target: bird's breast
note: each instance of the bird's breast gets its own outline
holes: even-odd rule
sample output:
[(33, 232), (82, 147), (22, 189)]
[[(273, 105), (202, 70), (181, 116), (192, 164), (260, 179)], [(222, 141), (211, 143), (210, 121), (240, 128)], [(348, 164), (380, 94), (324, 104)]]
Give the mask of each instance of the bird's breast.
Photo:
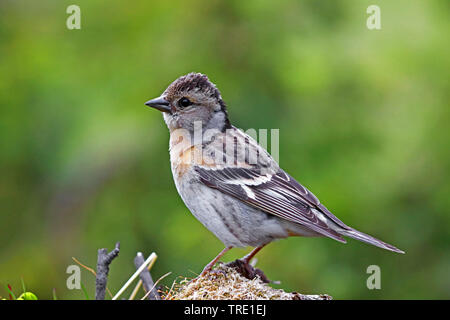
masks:
[(179, 136), (171, 135), (170, 142), (170, 155), (172, 171), (175, 178), (181, 178), (190, 170), (195, 166), (198, 166), (214, 168), (218, 165), (217, 164), (213, 156), (212, 158), (207, 151), (201, 143), (197, 144), (193, 144), (189, 139), (187, 139), (183, 136)]

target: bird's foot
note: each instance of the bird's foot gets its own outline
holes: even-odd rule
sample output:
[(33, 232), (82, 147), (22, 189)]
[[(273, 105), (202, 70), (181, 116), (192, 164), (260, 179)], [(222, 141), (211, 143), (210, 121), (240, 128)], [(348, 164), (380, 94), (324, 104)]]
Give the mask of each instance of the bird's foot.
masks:
[(267, 278), (263, 271), (257, 268), (255, 268), (250, 264), (248, 260), (244, 258), (245, 259), (237, 259), (234, 261), (225, 264), (225, 266), (235, 269), (239, 274), (248, 279), (252, 280), (257, 277), (258, 277), (265, 283), (271, 283), (272, 281)]

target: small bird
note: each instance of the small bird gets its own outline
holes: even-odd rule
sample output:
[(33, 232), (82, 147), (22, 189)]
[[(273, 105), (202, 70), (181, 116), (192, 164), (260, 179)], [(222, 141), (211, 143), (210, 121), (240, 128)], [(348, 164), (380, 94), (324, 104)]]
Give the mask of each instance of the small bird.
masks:
[(405, 253), (395, 247), (354, 229), (345, 224), (335, 216), (308, 190), (282, 169), (266, 150), (259, 145), (254, 139), (232, 125), (229, 119), (226, 106), (219, 91), (206, 75), (198, 73), (190, 73), (179, 78), (169, 85), (160, 97), (148, 101), (144, 104), (161, 111), (170, 133), (169, 149), (172, 173), (177, 190), (188, 209), (209, 230), (224, 243), (225, 247), (203, 270), (201, 275), (208, 273), (219, 259), (231, 248), (251, 246), (253, 250), (240, 260), (247, 264), (259, 250), (272, 241), (293, 236), (325, 236), (346, 244), (344, 236), (356, 239), (393, 252)]

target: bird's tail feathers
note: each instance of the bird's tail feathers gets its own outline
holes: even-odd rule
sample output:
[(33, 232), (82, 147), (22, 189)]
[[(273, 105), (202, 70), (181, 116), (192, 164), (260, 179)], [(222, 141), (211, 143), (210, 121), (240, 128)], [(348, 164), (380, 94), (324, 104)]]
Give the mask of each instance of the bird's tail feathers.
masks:
[(352, 228), (348, 229), (342, 229), (338, 231), (339, 234), (361, 241), (365, 242), (378, 247), (391, 251), (404, 254), (405, 252), (399, 249), (394, 246), (384, 242), (371, 236), (356, 230)]

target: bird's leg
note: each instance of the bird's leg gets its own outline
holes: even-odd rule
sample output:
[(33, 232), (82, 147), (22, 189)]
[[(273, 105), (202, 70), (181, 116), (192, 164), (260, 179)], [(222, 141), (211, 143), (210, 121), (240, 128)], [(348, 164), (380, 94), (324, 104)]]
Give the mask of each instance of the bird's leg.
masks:
[(248, 264), (251, 260), (261, 249), (267, 245), (268, 244), (264, 244), (254, 249), (248, 254), (241, 259), (243, 261)]
[(233, 247), (230, 246), (225, 248), (212, 260), (212, 261), (205, 266), (200, 276), (201, 277), (205, 275), (210, 272), (212, 268), (223, 255)]
[(265, 275), (263, 271), (252, 266), (249, 263), (251, 260), (266, 244), (264, 244), (254, 249), (248, 254), (242, 258), (226, 264), (226, 266), (230, 267), (236, 270), (240, 274), (244, 277), (251, 280), (258, 276), (263, 282), (267, 283), (271, 282)]

